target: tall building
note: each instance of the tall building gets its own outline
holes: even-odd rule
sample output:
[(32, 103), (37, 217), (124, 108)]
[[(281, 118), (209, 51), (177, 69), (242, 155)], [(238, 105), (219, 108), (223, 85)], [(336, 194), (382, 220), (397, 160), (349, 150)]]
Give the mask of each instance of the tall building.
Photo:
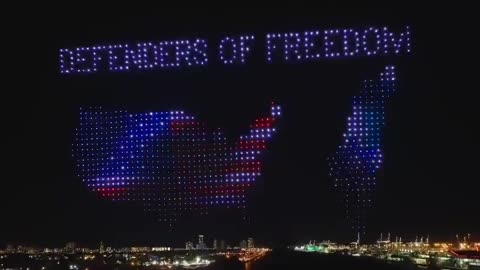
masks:
[(345, 207), (345, 212), (348, 222), (356, 236), (358, 232), (363, 235), (366, 231), (366, 221), (367, 211), (372, 205), (372, 196), (377, 183), (377, 175), (383, 164), (382, 131), (385, 124), (385, 109), (386, 103), (394, 93), (396, 88), (396, 79), (394, 66), (387, 66), (377, 79), (364, 81), (364, 85), (359, 95), (354, 96), (352, 113), (347, 119), (347, 126), (343, 141), (334, 155), (329, 158), (329, 174), (334, 180), (334, 185), (341, 195), (342, 203)]
[(247, 248), (254, 248), (254, 243), (253, 238), (248, 238), (247, 241)]
[(19, 245), (17, 247), (17, 252), (20, 253), (25, 253), (26, 249), (25, 246)]
[(199, 235), (198, 238), (197, 250), (198, 249), (206, 249), (207, 247), (204, 241), (204, 237), (203, 235)]
[[(99, 108), (80, 109), (80, 125), (76, 130), (75, 140), (73, 144), (73, 154), (77, 164), (78, 174), (87, 188), (105, 198), (115, 201), (127, 201), (144, 208), (145, 212), (155, 216), (159, 220), (172, 225), (179, 217), (189, 214), (208, 214), (209, 210), (224, 207), (242, 209), (246, 207), (247, 192), (261, 173), (262, 155), (276, 131), (276, 126), (281, 113), (280, 106), (271, 104), (269, 113), (256, 119), (251, 125), (248, 133), (239, 137), (234, 143), (228, 144), (226, 135), (221, 129), (208, 127), (194, 116), (183, 111), (166, 111), (134, 113), (125, 110), (109, 111)], [(181, 198), (176, 201), (170, 198)]]
[(218, 249), (218, 246), (217, 239), (214, 239), (213, 242), (213, 249), (216, 250)]
[(220, 240), (220, 250), (225, 250), (226, 249), (226, 245), (225, 240)]
[(105, 247), (103, 242), (100, 242), (99, 251), (100, 253), (104, 253), (105, 251)]
[(75, 242), (68, 242), (65, 247), (65, 251), (68, 252), (74, 252), (76, 247), (76, 246)]
[(9, 253), (14, 253), (15, 251), (15, 247), (13, 245), (9, 244), (8, 244), (6, 248), (6, 252)]
[(241, 240), (240, 243), (240, 248), (242, 249), (246, 249), (247, 247), (247, 241), (243, 240)]
[(185, 248), (187, 250), (193, 250), (194, 248), (194, 246), (192, 242), (188, 241), (187, 243), (186, 241)]

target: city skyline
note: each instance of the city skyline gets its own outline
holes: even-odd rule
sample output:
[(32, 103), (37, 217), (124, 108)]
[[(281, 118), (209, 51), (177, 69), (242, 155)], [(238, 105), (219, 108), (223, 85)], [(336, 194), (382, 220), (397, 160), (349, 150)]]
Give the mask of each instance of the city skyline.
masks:
[(0, 252), (27, 252), (31, 250), (46, 252), (72, 252), (76, 250), (83, 252), (88, 252), (92, 251), (101, 252), (109, 252), (114, 250), (123, 251), (128, 250), (134, 252), (150, 251), (211, 250), (243, 249), (262, 248), (274, 248), (281, 249), (291, 247), (298, 246), (302, 243), (309, 243), (304, 245), (312, 245), (333, 244), (342, 246), (355, 245), (371, 245), (393, 243), (405, 245), (413, 245), (420, 244), (425, 247), (429, 246), (436, 247), (441, 246), (450, 250), (465, 249), (469, 244), (473, 249), (480, 248), (480, 234), (473, 234), (469, 233), (452, 235), (447, 239), (441, 239), (433, 237), (429, 235), (418, 235), (412, 236), (387, 233), (380, 233), (375, 240), (366, 242), (359, 238), (354, 241), (337, 241), (334, 239), (315, 239), (303, 240), (299, 239), (285, 245), (279, 246), (271, 246), (261, 243), (257, 243), (256, 238), (252, 237), (241, 239), (235, 239), (229, 238), (225, 239), (219, 238), (213, 235), (206, 235), (200, 234), (189, 237), (182, 237), (179, 242), (169, 244), (162, 242), (150, 244), (140, 243), (131, 243), (127, 245), (112, 245), (103, 241), (95, 243), (85, 243), (81, 241), (68, 241), (58, 245), (44, 245), (24, 242), (18, 243), (10, 242), (0, 246)]

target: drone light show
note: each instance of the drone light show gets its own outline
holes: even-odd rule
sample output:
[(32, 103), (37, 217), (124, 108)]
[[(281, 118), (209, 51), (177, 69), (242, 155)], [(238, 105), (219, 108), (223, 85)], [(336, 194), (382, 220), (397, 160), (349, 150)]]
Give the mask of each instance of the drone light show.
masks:
[(381, 140), (382, 130), (385, 124), (385, 107), (386, 103), (395, 91), (396, 87), (395, 67), (387, 66), (377, 79), (364, 81), (364, 85), (359, 95), (353, 97), (353, 113), (347, 118), (347, 127), (342, 144), (338, 147), (338, 151), (329, 159), (330, 174), (334, 179), (334, 186), (340, 191), (348, 220), (352, 228), (356, 232), (365, 233), (367, 210), (372, 204), (372, 197), (377, 181), (377, 174), (383, 163), (383, 154)]
[[(281, 113), (280, 106), (272, 104), (270, 115), (258, 119), (251, 127), (250, 133), (239, 138), (234, 145), (230, 144), (221, 129), (212, 129), (184, 111), (173, 111), (134, 113), (126, 111), (108, 111), (101, 108), (83, 108), (80, 113), (80, 126), (77, 130), (74, 152), (80, 177), (89, 189), (110, 200), (130, 202), (142, 206), (145, 211), (170, 224), (186, 213), (208, 214), (214, 209), (245, 209), (247, 201), (247, 193), (261, 173), (262, 155), (276, 131), (277, 120)], [(198, 36), (187, 38), (158, 41), (126, 42), (67, 48), (60, 49), (59, 58), (60, 75), (87, 74), (106, 72), (144, 72), (153, 70), (193, 68), (205, 68), (214, 64), (221, 67), (234, 66), (244, 66), (255, 61), (254, 56), (265, 66), (286, 63), (296, 64), (327, 60), (401, 56), (412, 53), (411, 30), (409, 26), (393, 29), (386, 26), (365, 26), (356, 28), (312, 28), (301, 31), (231, 34), (207, 38)], [(372, 204), (372, 196), (383, 161), (381, 134), (384, 123), (385, 103), (394, 92), (396, 85), (395, 68), (381, 63), (385, 69), (376, 80), (366, 80), (359, 95), (354, 96), (352, 115), (348, 119), (344, 140), (336, 152), (328, 158), (328, 172), (334, 185), (341, 195), (349, 226), (356, 232), (364, 233), (366, 229), (367, 210)]]
[(124, 110), (108, 111), (101, 108), (88, 108), (80, 110), (80, 125), (76, 132), (76, 140), (73, 146), (73, 155), (76, 159), (79, 175), (89, 190), (113, 201), (123, 201), (141, 205), (146, 212), (155, 215), (160, 221), (173, 222), (183, 213), (207, 214), (212, 208), (246, 208), (246, 193), (261, 174), (262, 162), (261, 157), (277, 130), (276, 125), (281, 113), (281, 106), (272, 104), (269, 115), (256, 119), (252, 125), (249, 133), (239, 138), (233, 145), (229, 145), (222, 130), (209, 128), (195, 117), (183, 111), (172, 111), (133, 113)]
[[(224, 65), (243, 65), (248, 63), (254, 50), (262, 50), (267, 63), (276, 63), (281, 62), (288, 63), (317, 61), (325, 59), (335, 59), (399, 55), (411, 53), (411, 31), (408, 25), (399, 32), (394, 31), (385, 26), (377, 27), (355, 28), (318, 29), (299, 32), (279, 32), (267, 33), (263, 38), (266, 44), (258, 44), (255, 35), (249, 34), (231, 35), (222, 37), (213, 44), (217, 54), (213, 59)], [(209, 62), (209, 43), (206, 38), (196, 38), (171, 40), (163, 41), (147, 41), (134, 44), (124, 43), (98, 44), (98, 45), (59, 49), (60, 74), (95, 73), (102, 71), (115, 72), (128, 72), (134, 70), (147, 70), (198, 67), (207, 66)]]

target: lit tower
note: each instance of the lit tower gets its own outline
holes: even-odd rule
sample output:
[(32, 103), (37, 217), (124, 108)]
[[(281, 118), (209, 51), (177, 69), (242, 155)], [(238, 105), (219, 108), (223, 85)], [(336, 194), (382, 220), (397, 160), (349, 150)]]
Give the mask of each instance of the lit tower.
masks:
[(68, 242), (65, 247), (65, 251), (67, 252), (71, 252), (71, 253), (75, 251), (76, 246), (75, 242)]
[(241, 249), (246, 249), (247, 247), (247, 241), (243, 240), (241, 240), (239, 246)]
[(247, 248), (254, 248), (254, 242), (253, 238), (248, 238), (247, 241)]
[(105, 251), (104, 243), (102, 242), (100, 242), (99, 251), (100, 253), (104, 253)]
[(204, 241), (204, 237), (203, 235), (199, 235), (198, 238), (198, 240), (197, 249), (201, 249), (199, 250), (205, 249), (207, 248), (205, 243)]
[(359, 95), (354, 96), (352, 113), (347, 119), (346, 131), (343, 135), (343, 141), (336, 152), (329, 159), (329, 174), (334, 180), (334, 185), (341, 195), (346, 216), (351, 229), (356, 233), (365, 234), (367, 210), (372, 206), (372, 198), (377, 182), (377, 175), (383, 164), (382, 131), (385, 124), (385, 109), (386, 103), (395, 91), (396, 87), (395, 70), (393, 66), (387, 66), (380, 76), (373, 80), (365, 80)]
[(223, 240), (220, 240), (220, 250), (225, 250), (226, 249), (226, 245), (225, 240), (221, 239)]

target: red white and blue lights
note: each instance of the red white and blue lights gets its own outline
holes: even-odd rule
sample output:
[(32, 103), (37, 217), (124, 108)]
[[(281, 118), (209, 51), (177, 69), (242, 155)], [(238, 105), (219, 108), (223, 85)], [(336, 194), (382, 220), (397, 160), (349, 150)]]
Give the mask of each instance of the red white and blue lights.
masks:
[(277, 121), (281, 114), (280, 106), (272, 104), (269, 115), (256, 119), (252, 125), (249, 133), (240, 137), (233, 145), (227, 144), (227, 139), (221, 130), (209, 128), (195, 117), (182, 111), (131, 113), (125, 110), (107, 111), (101, 108), (88, 108), (80, 110), (80, 125), (76, 131), (76, 137), (73, 146), (73, 155), (77, 162), (79, 176), (90, 190), (97, 193), (101, 196), (116, 201), (124, 201), (143, 206), (145, 211), (158, 217), (159, 220), (171, 223), (183, 214), (188, 213), (207, 214), (210, 209), (221, 207), (243, 209), (246, 205), (246, 193), (261, 174), (261, 157), (275, 133)]
[(396, 83), (395, 68), (388, 65), (376, 80), (366, 80), (360, 94), (353, 98), (353, 111), (347, 120), (347, 130), (344, 134), (343, 142), (336, 153), (329, 158), (329, 174), (334, 180), (336, 189), (340, 191), (348, 220), (350, 225), (354, 231), (364, 234), (366, 230), (367, 209), (372, 206), (372, 196), (377, 183), (377, 175), (383, 164), (382, 135), (382, 130), (385, 125), (385, 109), (386, 103), (395, 91)]

